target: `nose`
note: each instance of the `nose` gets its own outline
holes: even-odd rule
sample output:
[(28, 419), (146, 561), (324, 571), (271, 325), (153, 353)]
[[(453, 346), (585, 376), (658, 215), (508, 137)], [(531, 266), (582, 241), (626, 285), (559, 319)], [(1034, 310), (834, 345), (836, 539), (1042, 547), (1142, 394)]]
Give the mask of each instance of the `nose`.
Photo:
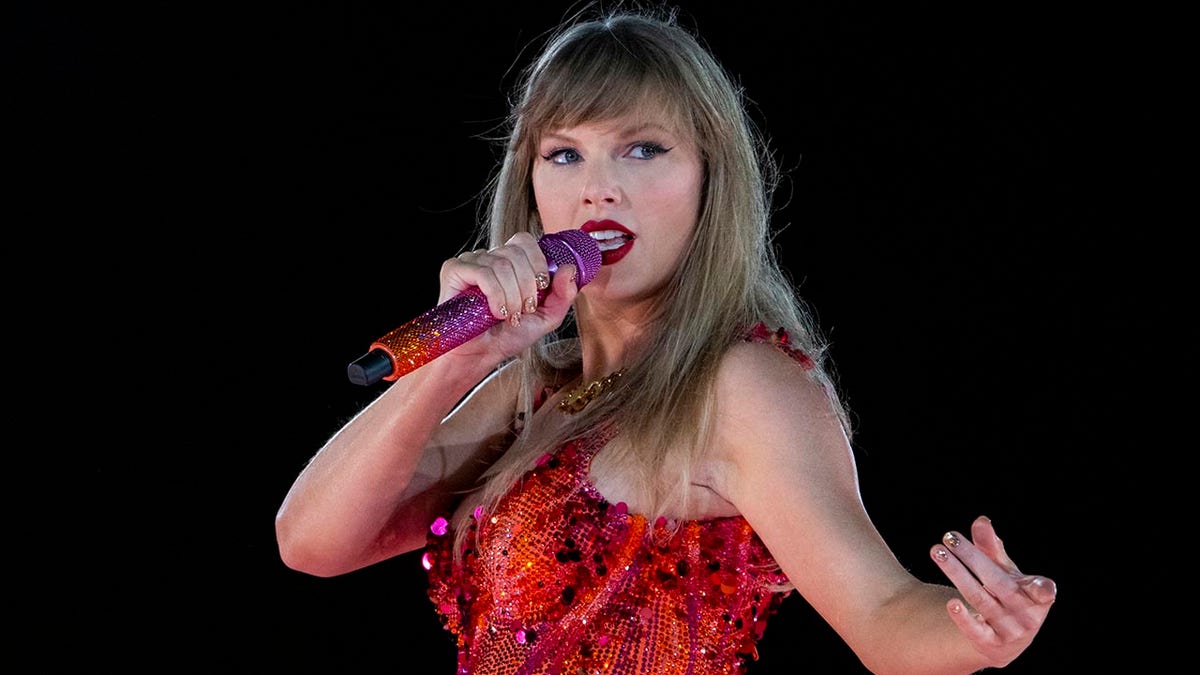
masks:
[(617, 173), (613, 167), (604, 162), (593, 162), (588, 165), (586, 177), (582, 190), (581, 199), (584, 205), (615, 205), (621, 203), (621, 191), (617, 177)]

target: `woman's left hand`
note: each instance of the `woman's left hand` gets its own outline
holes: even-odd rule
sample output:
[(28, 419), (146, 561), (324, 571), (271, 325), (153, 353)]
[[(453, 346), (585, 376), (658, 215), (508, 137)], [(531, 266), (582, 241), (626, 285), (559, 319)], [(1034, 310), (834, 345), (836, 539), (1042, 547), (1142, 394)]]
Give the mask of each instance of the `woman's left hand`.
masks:
[(1029, 645), (1041, 627), (1056, 597), (1056, 583), (1045, 576), (1023, 574), (1008, 556), (989, 519), (981, 515), (972, 523), (970, 540), (954, 530), (945, 534), (942, 543), (932, 547), (931, 556), (962, 595), (947, 602), (946, 606), (951, 618), (974, 647), (996, 667), (1007, 665)]

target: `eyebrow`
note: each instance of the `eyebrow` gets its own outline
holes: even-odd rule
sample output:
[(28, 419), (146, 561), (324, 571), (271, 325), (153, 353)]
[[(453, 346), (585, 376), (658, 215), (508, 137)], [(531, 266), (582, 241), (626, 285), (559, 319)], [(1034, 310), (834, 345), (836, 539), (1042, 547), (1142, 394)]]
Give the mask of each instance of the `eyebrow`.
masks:
[[(618, 127), (614, 133), (619, 136), (634, 136), (651, 131), (655, 131), (672, 135), (676, 135), (677, 132), (657, 122), (651, 122), (630, 126)], [(565, 140), (573, 140), (573, 137), (562, 131), (547, 131), (542, 133), (540, 137), (543, 141), (548, 139)]]

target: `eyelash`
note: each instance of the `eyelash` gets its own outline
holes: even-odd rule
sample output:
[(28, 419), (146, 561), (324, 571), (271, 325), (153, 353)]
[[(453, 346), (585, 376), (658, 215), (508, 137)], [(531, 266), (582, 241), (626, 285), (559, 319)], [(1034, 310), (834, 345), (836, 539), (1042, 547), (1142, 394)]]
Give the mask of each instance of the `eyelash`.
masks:
[[(670, 152), (671, 148), (667, 148), (658, 143), (650, 142), (639, 142), (631, 145), (631, 149), (638, 148), (642, 148), (648, 151), (649, 157), (637, 159), (647, 160)], [(560, 148), (552, 150), (548, 153), (542, 156), (543, 160), (559, 163), (554, 161), (567, 153), (571, 153), (578, 156), (578, 152), (571, 148)]]

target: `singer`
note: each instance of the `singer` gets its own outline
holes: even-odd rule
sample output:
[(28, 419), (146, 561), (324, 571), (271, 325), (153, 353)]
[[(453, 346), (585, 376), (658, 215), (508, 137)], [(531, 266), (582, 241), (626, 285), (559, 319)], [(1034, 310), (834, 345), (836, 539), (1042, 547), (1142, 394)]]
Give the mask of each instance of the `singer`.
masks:
[[(826, 342), (774, 257), (771, 203), (778, 170), (745, 109), (741, 89), (670, 6), (610, 11), (591, 5), (583, 12), (548, 36), (514, 93), (502, 163), (491, 189), (485, 245), (443, 262), (439, 304), (477, 288), (494, 323), (391, 383), (325, 443), (297, 477), (275, 517), (282, 563), (313, 576), (342, 575), (418, 549), (428, 574), (428, 597), (460, 656), (443, 671), (474, 674), (607, 673), (622, 675), (709, 675), (753, 671), (760, 640), (784, 598), (797, 595), (816, 610), (872, 673), (962, 675), (1009, 665), (1031, 646), (1056, 599), (1055, 581), (1020, 569), (984, 515), (928, 544), (928, 559), (901, 561), (874, 526), (860, 495), (849, 412), (833, 378)], [(596, 244), (603, 264), (586, 285), (564, 265), (553, 275), (539, 240), (571, 229), (586, 233)], [(951, 476), (944, 494), (913, 497), (951, 501), (973, 494)]]

